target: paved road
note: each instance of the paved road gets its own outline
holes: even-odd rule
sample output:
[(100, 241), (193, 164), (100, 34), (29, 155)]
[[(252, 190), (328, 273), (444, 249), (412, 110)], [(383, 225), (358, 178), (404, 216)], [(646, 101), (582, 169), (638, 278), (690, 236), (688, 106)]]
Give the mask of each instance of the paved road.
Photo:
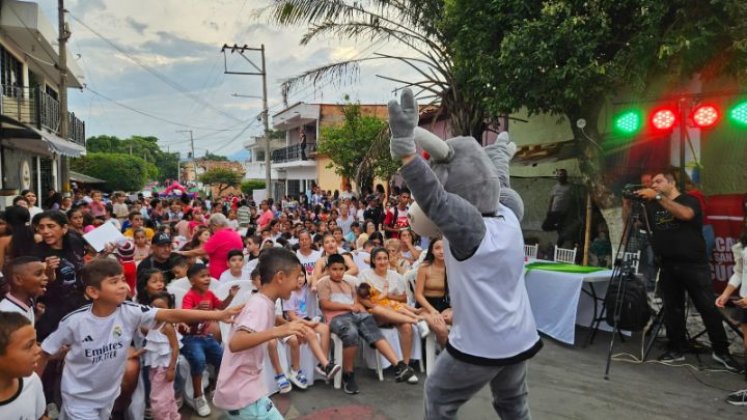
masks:
[[(561, 345), (549, 339), (545, 339), (545, 348), (531, 361), (529, 369), (530, 407), (534, 419), (699, 419), (747, 419), (747, 408), (735, 407), (722, 401), (729, 391), (747, 387), (744, 376), (713, 370), (719, 368), (710, 360), (710, 354), (701, 355), (704, 370), (697, 370), (697, 361), (694, 355), (688, 355), (688, 362), (696, 368), (672, 367), (655, 363), (637, 364), (613, 361), (610, 380), (604, 380), (603, 373), (610, 335), (602, 334), (591, 347), (585, 348)], [(397, 384), (390, 372), (382, 383), (377, 381), (373, 371), (359, 370), (357, 375), (361, 393), (352, 397), (319, 382), (307, 391), (294, 391), (289, 394), (273, 398), (287, 419), (321, 420), (422, 419), (422, 392), (425, 375), (421, 373), (419, 385)], [(484, 389), (460, 410), (460, 418), (470, 420), (495, 419), (488, 390)], [(640, 339), (636, 337), (616, 347), (616, 352), (640, 352)], [(190, 418), (191, 411), (184, 408), (185, 418)], [(585, 333), (581, 328), (577, 336), (583, 338)], [(211, 418), (221, 418), (216, 412)]]

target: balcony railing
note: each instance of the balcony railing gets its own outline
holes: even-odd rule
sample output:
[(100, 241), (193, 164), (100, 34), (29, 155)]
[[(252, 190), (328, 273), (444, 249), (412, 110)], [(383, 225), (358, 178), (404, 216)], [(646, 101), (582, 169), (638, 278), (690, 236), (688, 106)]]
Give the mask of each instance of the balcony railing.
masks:
[[(271, 157), (273, 163), (284, 163), (302, 160), (301, 145), (299, 144), (296, 144), (279, 149), (273, 151)], [(312, 154), (317, 151), (317, 143), (307, 142), (305, 150), (305, 155), (307, 159), (310, 159)]]
[[(0, 113), (15, 119), (22, 123), (32, 125), (39, 129), (45, 128), (59, 134), (60, 126), (60, 104), (56, 99), (38, 87), (34, 88), (2, 85), (2, 99), (0, 103)], [(85, 147), (85, 123), (76, 117), (74, 113), (68, 113), (68, 139)]]

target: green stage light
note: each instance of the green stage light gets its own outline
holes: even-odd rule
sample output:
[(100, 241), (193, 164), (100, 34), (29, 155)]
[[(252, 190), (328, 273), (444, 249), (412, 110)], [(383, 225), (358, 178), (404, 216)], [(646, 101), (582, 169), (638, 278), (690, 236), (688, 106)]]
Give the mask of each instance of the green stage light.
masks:
[(735, 123), (743, 126), (747, 126), (747, 101), (742, 101), (734, 106), (730, 111), (729, 114), (730, 119)]
[(635, 110), (630, 110), (624, 112), (616, 117), (614, 121), (614, 130), (620, 134), (627, 135), (631, 135), (637, 132), (641, 129), (642, 122), (641, 113)]

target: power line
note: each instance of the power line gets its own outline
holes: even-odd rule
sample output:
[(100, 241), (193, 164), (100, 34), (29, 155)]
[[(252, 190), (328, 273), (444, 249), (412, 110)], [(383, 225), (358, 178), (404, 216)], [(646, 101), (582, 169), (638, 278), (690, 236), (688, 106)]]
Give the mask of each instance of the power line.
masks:
[[(175, 121), (154, 115), (140, 110), (130, 106), (117, 101), (86, 86), (85, 90), (89, 91), (95, 95), (100, 97), (116, 105), (128, 110), (152, 119), (178, 126), (203, 130), (218, 131), (225, 131), (222, 129), (217, 129), (206, 127), (202, 127), (194, 126)], [(245, 121), (241, 121), (242, 125)]]
[(127, 51), (95, 30), (78, 18), (70, 13), (71, 18), (93, 33), (113, 48), (121, 53), (136, 64), (151, 74), (159, 80), (171, 87), (179, 93), (224, 116), (235, 121), (244, 121), (216, 107), (198, 96), (188, 92), (186, 88), (173, 81), (166, 76), (142, 62)]

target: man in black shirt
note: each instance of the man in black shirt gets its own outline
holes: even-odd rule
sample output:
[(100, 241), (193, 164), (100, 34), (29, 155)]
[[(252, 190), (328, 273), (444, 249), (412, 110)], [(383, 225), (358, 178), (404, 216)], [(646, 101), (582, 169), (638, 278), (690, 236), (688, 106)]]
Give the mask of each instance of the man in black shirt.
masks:
[(679, 193), (673, 173), (665, 172), (654, 175), (652, 187), (637, 191), (638, 195), (647, 201), (646, 208), (652, 231), (652, 245), (660, 263), (660, 278), (659, 285), (664, 308), (664, 321), (669, 342), (668, 350), (658, 359), (663, 362), (678, 362), (686, 360), (683, 354), (688, 348), (685, 316), (685, 293), (686, 291), (700, 314), (709, 336), (713, 350), (713, 359), (722, 364), (729, 370), (737, 372), (741, 371), (741, 365), (729, 354), (727, 337), (722, 322), (722, 318), (714, 303), (714, 293), (711, 285), (710, 270), (705, 257), (705, 243), (702, 233), (702, 214), (698, 200), (690, 195)]
[(160, 270), (163, 274), (164, 280), (167, 285), (174, 277), (172, 271), (173, 261), (177, 254), (172, 254), (172, 245), (171, 238), (163, 232), (159, 232), (153, 237), (151, 245), (151, 255), (141, 261), (138, 266), (137, 273), (138, 279), (145, 270), (154, 268)]

